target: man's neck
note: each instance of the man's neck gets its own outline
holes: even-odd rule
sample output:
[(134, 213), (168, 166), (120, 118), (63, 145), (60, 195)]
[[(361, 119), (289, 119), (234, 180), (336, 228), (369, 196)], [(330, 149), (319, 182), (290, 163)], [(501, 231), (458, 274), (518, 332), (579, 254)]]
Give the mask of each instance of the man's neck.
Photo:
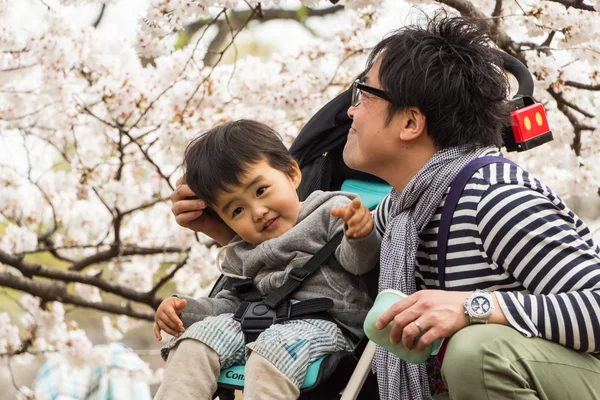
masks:
[(383, 178), (398, 192), (403, 191), (406, 186), (413, 178), (434, 155), (438, 150), (433, 147), (420, 148), (405, 152), (401, 159), (391, 165), (388, 171), (386, 171), (387, 178)]

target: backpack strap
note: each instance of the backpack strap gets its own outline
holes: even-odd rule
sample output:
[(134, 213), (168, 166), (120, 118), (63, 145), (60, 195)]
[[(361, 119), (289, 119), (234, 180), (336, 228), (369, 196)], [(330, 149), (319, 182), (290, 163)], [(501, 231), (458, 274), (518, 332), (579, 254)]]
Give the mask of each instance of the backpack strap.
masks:
[(437, 257), (438, 277), (441, 290), (446, 290), (445, 279), (445, 271), (446, 257), (450, 227), (455, 209), (466, 185), (476, 171), (485, 166), (495, 163), (506, 163), (516, 165), (515, 163), (501, 156), (485, 156), (477, 158), (466, 165), (459, 173), (450, 186), (450, 190), (443, 207), (438, 231), (437, 252)]

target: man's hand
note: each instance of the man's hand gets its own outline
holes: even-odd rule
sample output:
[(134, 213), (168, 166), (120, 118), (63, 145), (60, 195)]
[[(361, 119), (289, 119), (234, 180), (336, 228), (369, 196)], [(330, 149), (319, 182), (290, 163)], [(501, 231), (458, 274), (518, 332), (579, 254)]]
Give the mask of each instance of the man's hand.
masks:
[(456, 292), (437, 290), (420, 290), (404, 299), (397, 302), (381, 315), (376, 324), (377, 329), (382, 329), (391, 323), (390, 343), (395, 344), (402, 340), (403, 345), (409, 349), (413, 349), (414, 339), (422, 332), (414, 322), (418, 321), (422, 330), (426, 331), (417, 343), (416, 349), (420, 352), (437, 339), (451, 336), (456, 332), (469, 325), (469, 318), (464, 312), (463, 302), (473, 292)]
[(346, 236), (354, 238), (361, 238), (366, 236), (372, 232), (374, 225), (372, 215), (366, 206), (362, 204), (359, 198), (355, 198), (344, 208), (338, 208), (331, 210), (331, 214), (343, 220), (348, 227), (346, 231)]
[(161, 330), (173, 336), (179, 336), (179, 333), (184, 331), (184, 326), (179, 316), (187, 304), (187, 300), (174, 297), (169, 297), (160, 304), (156, 312), (155, 317), (154, 332), (155, 336), (158, 340), (162, 340)]
[(185, 182), (185, 175), (177, 181), (175, 191), (171, 194), (170, 198), (172, 202), (172, 212), (176, 218), (176, 222), (181, 226), (192, 230), (196, 232), (201, 232), (212, 238), (220, 244), (225, 245), (236, 235), (223, 221), (214, 214), (207, 212), (207, 206), (205, 202), (197, 198), (190, 188)]

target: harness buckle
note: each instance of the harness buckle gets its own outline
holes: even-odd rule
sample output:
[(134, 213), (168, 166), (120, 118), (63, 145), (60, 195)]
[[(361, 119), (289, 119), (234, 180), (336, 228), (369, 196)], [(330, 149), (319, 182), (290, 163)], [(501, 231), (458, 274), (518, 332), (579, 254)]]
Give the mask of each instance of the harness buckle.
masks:
[(246, 334), (254, 334), (258, 335), (274, 323), (277, 319), (276, 312), (261, 301), (256, 301), (249, 303), (239, 321), (241, 325), (242, 331)]
[(310, 273), (301, 268), (295, 268), (291, 270), (290, 269), (289, 277), (299, 282), (303, 282), (309, 274)]

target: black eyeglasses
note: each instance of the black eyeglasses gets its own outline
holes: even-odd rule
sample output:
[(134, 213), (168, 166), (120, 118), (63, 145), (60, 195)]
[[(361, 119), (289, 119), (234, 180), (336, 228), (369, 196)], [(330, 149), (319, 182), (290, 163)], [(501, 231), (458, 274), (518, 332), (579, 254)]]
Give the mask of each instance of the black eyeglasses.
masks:
[(353, 84), (352, 91), (352, 106), (356, 107), (360, 105), (363, 93), (363, 91), (372, 94), (385, 100), (392, 103), (391, 99), (383, 90), (372, 87), (360, 82), (358, 78)]

